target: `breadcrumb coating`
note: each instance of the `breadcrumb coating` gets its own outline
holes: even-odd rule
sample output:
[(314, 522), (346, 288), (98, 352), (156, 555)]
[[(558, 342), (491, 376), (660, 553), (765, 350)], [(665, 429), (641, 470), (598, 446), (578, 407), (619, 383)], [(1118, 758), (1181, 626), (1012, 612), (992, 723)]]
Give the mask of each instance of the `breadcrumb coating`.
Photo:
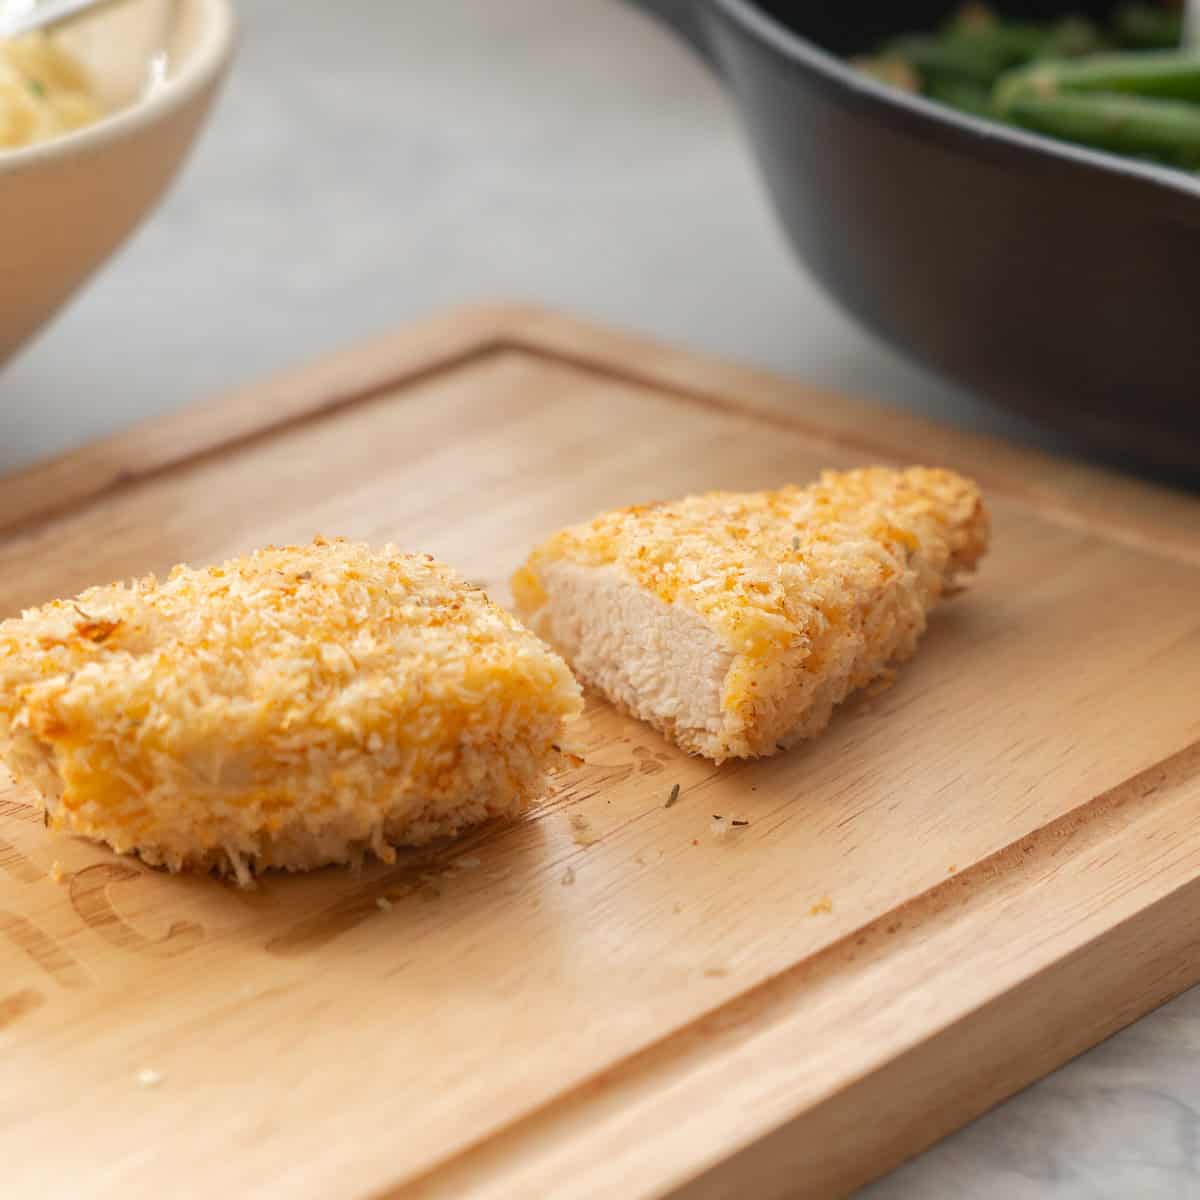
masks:
[[(901, 471), (876, 467), (840, 473), (826, 471), (815, 485), (751, 493), (715, 492), (617, 510), (558, 532), (537, 548), (512, 580), (517, 610), (571, 662), (577, 673), (619, 705), (656, 725), (688, 750), (717, 759), (765, 754), (822, 728), (837, 702), (913, 653), (928, 611), (959, 573), (972, 570), (986, 548), (990, 524), (976, 484), (947, 470), (916, 467)], [(681, 651), (670, 641), (700, 640), (679, 618), (685, 613), (712, 645), (690, 648), (692, 675), (716, 662), (721, 671), (718, 708), (701, 721), (683, 715), (695, 709), (694, 697), (662, 698), (662, 677), (680, 678)], [(625, 620), (625, 651), (613, 652), (611, 628), (601, 640), (597, 628)], [(654, 618), (645, 615), (647, 596), (660, 606)], [(640, 627), (632, 627), (630, 615), (640, 601)], [(594, 605), (585, 598), (589, 578)]]
[(51, 827), (97, 839), (172, 869), (194, 867), (234, 873), (243, 881), (261, 867), (304, 868), (359, 859), (368, 851), (390, 860), (392, 844), (419, 844), (491, 817), (516, 813), (540, 794), (561, 752), (566, 722), (581, 710), (578, 686), (561, 659), (486, 596), (430, 557), (317, 538), (310, 546), (271, 547), (208, 569), (177, 566), (163, 583), (153, 577), (96, 588), (0, 623), (0, 753), (17, 779), (39, 790)]

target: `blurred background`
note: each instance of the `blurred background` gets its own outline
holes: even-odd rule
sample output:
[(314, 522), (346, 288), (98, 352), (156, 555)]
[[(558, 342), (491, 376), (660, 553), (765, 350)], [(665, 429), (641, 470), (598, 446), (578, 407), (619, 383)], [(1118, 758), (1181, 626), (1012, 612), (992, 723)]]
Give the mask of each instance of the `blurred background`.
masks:
[(1021, 439), (1053, 446), (1054, 436), (978, 402), (901, 359), (843, 317), (797, 263), (775, 222), (729, 98), (697, 58), (659, 25), (617, 0), (404, 0), (345, 0), (337, 5), (257, 0), (239, 5), (241, 45), (232, 75), (193, 157), (161, 208), (54, 323), (0, 373), (0, 471), (8, 470), (449, 305), (499, 297), (539, 301), (714, 354)]

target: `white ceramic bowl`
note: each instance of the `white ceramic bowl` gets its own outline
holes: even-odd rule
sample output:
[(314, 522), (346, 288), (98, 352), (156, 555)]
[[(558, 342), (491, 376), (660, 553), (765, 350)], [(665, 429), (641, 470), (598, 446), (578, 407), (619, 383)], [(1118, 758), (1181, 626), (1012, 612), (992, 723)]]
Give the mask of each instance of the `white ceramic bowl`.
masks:
[(112, 109), (101, 121), (73, 133), (19, 150), (0, 150), (0, 364), (39, 330), (130, 234), (155, 205), (184, 160), (206, 116), (232, 56), (235, 24), (229, 0), (130, 0), (125, 4), (103, 10), (61, 35), (90, 68), (102, 95)]

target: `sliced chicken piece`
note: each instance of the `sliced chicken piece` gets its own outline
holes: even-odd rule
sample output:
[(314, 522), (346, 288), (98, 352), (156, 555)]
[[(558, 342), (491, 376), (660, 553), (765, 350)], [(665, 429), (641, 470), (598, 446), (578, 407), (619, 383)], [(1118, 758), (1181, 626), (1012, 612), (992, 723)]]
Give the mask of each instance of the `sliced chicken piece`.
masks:
[(811, 487), (741, 494), (716, 492), (616, 511), (559, 532), (537, 548), (512, 580), (517, 609), (533, 629), (561, 651), (581, 680), (685, 749), (713, 760), (766, 755), (819, 732), (848, 693), (872, 682), (914, 651), (928, 612), (960, 572), (972, 570), (987, 546), (988, 518), (975, 483), (948, 471), (915, 467), (904, 471), (876, 468), (825, 474)]

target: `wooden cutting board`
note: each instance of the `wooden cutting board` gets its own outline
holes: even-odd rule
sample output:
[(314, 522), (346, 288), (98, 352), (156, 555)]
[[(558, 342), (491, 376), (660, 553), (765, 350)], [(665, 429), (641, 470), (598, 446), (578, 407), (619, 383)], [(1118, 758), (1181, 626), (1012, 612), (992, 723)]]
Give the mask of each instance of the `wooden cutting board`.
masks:
[[(159, 873), (85, 843), (48, 835), (20, 790), (0, 784), (0, 1150), (7, 1196), (510, 1197), (824, 1197), (841, 1193), (895, 1164), (1200, 978), (1200, 502), (526, 308), (460, 312), (0, 481), (0, 614), (100, 581), (324, 533), (395, 542), (444, 557), (506, 599), (508, 573), (545, 532), (606, 507), (706, 488), (758, 488), (865, 461), (944, 463), (979, 476), (995, 515), (994, 548), (971, 592), (938, 612), (918, 656), (889, 691), (849, 705), (817, 743), (765, 762), (712, 768), (596, 702), (586, 717), (587, 758), (528, 819), (362, 872), (267, 878), (255, 892)], [(750, 823), (722, 840), (709, 832), (714, 813)], [(598, 840), (580, 845), (570, 815), (583, 814)]]

